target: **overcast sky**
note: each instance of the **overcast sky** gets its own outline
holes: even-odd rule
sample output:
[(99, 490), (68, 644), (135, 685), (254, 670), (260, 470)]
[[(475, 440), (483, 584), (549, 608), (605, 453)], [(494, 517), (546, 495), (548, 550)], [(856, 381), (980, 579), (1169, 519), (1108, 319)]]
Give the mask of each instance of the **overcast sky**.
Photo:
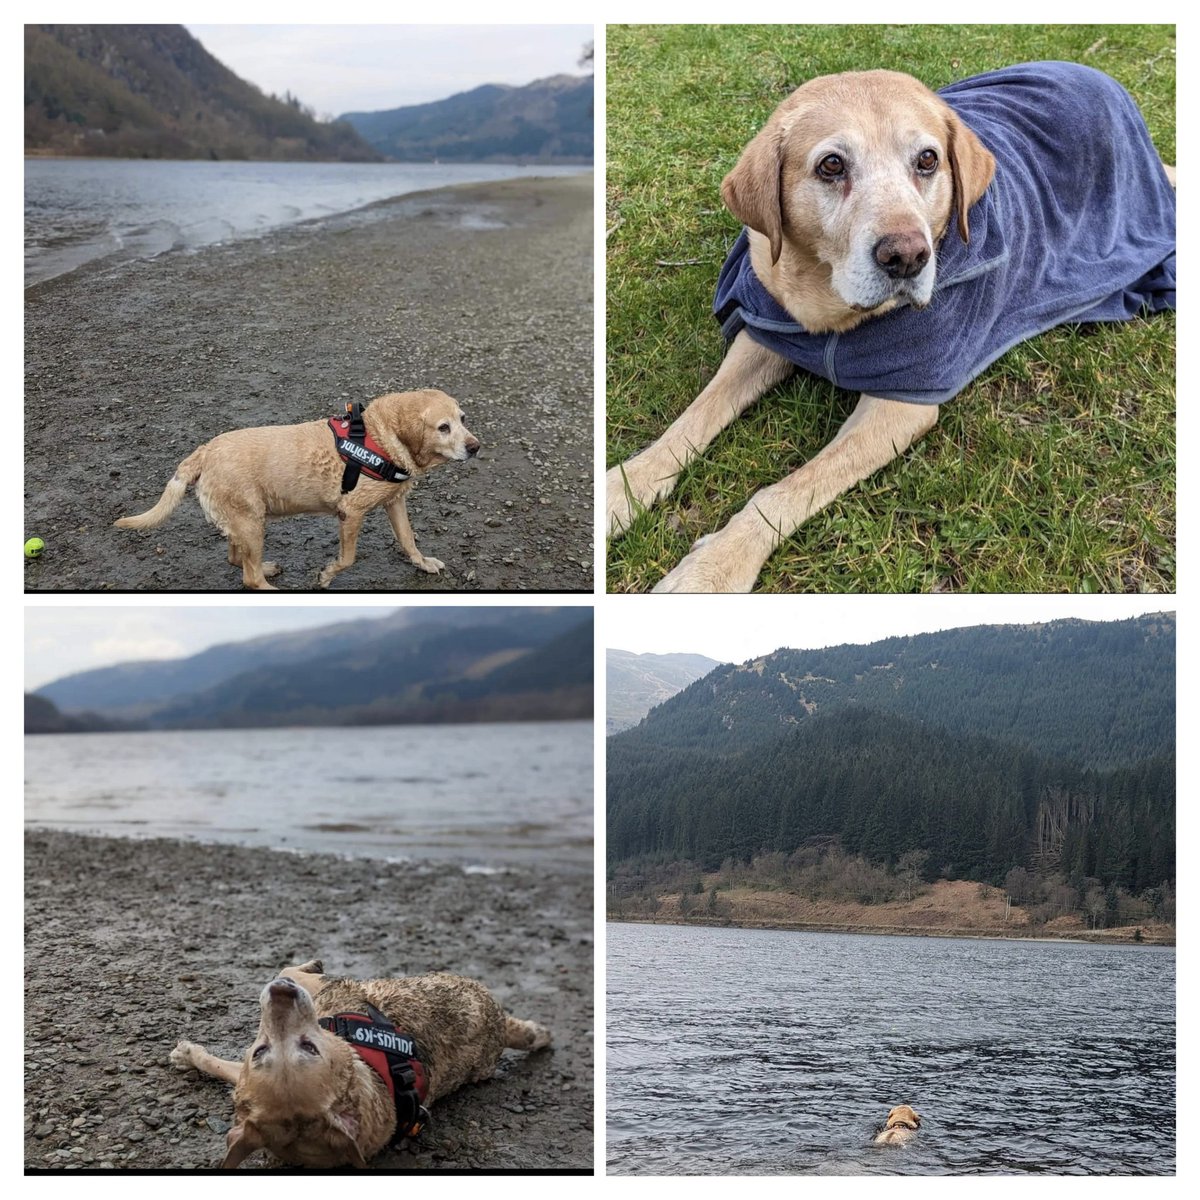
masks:
[(33, 690), (53, 680), (78, 671), (135, 660), (185, 657), (216, 644), (369, 616), (387, 616), (396, 606), (305, 606), (109, 607), (55, 605), (25, 609), (25, 690)]
[(290, 92), (321, 115), (338, 116), (349, 111), (375, 111), (438, 100), (489, 82), (521, 85), (555, 74), (584, 74), (579, 62), (584, 45), (593, 39), (592, 25), (219, 25), (190, 24), (185, 27), (223, 64), (267, 93)]
[(851, 643), (866, 643), (890, 637), (979, 624), (1037, 623), (1070, 617), (1092, 620), (1118, 620), (1148, 612), (1175, 610), (1175, 597), (1073, 596), (750, 596), (746, 597), (676, 596), (663, 603), (642, 597), (611, 596), (606, 600), (606, 616), (600, 623), (607, 647), (642, 653), (695, 652), (720, 661), (740, 663), (783, 647), (804, 649)]

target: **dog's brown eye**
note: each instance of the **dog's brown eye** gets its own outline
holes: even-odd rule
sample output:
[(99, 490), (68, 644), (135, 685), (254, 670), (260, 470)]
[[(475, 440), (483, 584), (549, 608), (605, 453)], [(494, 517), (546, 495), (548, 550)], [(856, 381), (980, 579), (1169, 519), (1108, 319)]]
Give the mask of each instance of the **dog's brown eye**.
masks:
[(842, 177), (845, 173), (845, 165), (843, 160), (839, 155), (831, 154), (824, 157), (818, 164), (817, 173), (824, 179), (836, 179)]
[(920, 173), (925, 174), (932, 174), (937, 168), (939, 159), (937, 153), (931, 149), (925, 149), (919, 155), (917, 161), (917, 168)]
[(319, 1051), (315, 1044), (306, 1038), (302, 1038), (299, 1043), (300, 1049), (306, 1053), (313, 1055), (319, 1054)]
[(443, 422), (438, 428), (440, 432), (445, 434), (450, 432), (450, 424), (447, 422)]
[(257, 1060), (263, 1056), (269, 1049), (269, 1044), (264, 1043), (254, 1049), (252, 1056), (252, 1060)]

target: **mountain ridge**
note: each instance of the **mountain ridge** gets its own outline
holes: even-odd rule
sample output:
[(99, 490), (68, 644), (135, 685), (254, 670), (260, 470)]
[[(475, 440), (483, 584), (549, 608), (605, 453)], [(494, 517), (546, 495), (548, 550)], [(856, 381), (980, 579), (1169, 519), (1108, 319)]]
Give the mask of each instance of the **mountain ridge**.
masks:
[(67, 715), (83, 710), (108, 720), (134, 722), (153, 728), (255, 727), (286, 724), (375, 723), (464, 720), (581, 718), (592, 714), (592, 609), (581, 607), (462, 607), (401, 609), (385, 617), (353, 620), (219, 645), (175, 661), (123, 664), (69, 675), (37, 689), (35, 696), (54, 703)]
[(575, 76), (560, 74), (522, 85), (488, 84), (435, 101), (372, 112), (348, 112), (339, 117), (381, 154), (399, 161), (480, 162), (503, 161), (588, 164), (594, 160), (594, 80), (591, 75)]

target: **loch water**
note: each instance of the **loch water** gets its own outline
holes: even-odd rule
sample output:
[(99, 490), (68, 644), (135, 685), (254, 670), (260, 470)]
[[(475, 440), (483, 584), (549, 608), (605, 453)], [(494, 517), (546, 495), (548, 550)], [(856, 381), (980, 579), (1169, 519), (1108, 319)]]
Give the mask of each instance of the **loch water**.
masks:
[(25, 161), (25, 282), (27, 287), (88, 266), (115, 266), (147, 260), (168, 252), (193, 252), (211, 244), (261, 236), (289, 225), (320, 220), (355, 211), (367, 220), (381, 201), (430, 189), (507, 179), (574, 174), (591, 169), (585, 167), (514, 164), (216, 162), (202, 161), (32, 158)]
[(27, 826), (126, 837), (169, 837), (381, 858), (447, 860), (480, 867), (529, 866), (591, 873), (592, 867), (592, 722), (567, 721), (286, 729), (27, 735), (25, 741), (25, 820)]
[[(612, 1174), (1172, 1174), (1175, 1169), (1175, 949), (1050, 941), (901, 937), (612, 923), (607, 926), (607, 1163)], [(875, 1147), (871, 1140), (892, 1104), (911, 1103), (923, 1117), (919, 1134), (904, 1147)]]

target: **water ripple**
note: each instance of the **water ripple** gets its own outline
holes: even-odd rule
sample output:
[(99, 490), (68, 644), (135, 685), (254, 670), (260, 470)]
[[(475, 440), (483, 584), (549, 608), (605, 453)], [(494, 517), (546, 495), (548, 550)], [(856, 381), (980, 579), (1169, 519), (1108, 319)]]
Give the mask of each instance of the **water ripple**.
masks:
[[(1067, 943), (901, 938), (615, 924), (608, 927), (608, 1170), (618, 1174), (1165, 1174), (1175, 1170), (1174, 950), (1156, 947), (1104, 947)], [(913, 1102), (924, 1118), (919, 1136), (902, 1149), (873, 1146), (872, 1137), (892, 1103)]]

